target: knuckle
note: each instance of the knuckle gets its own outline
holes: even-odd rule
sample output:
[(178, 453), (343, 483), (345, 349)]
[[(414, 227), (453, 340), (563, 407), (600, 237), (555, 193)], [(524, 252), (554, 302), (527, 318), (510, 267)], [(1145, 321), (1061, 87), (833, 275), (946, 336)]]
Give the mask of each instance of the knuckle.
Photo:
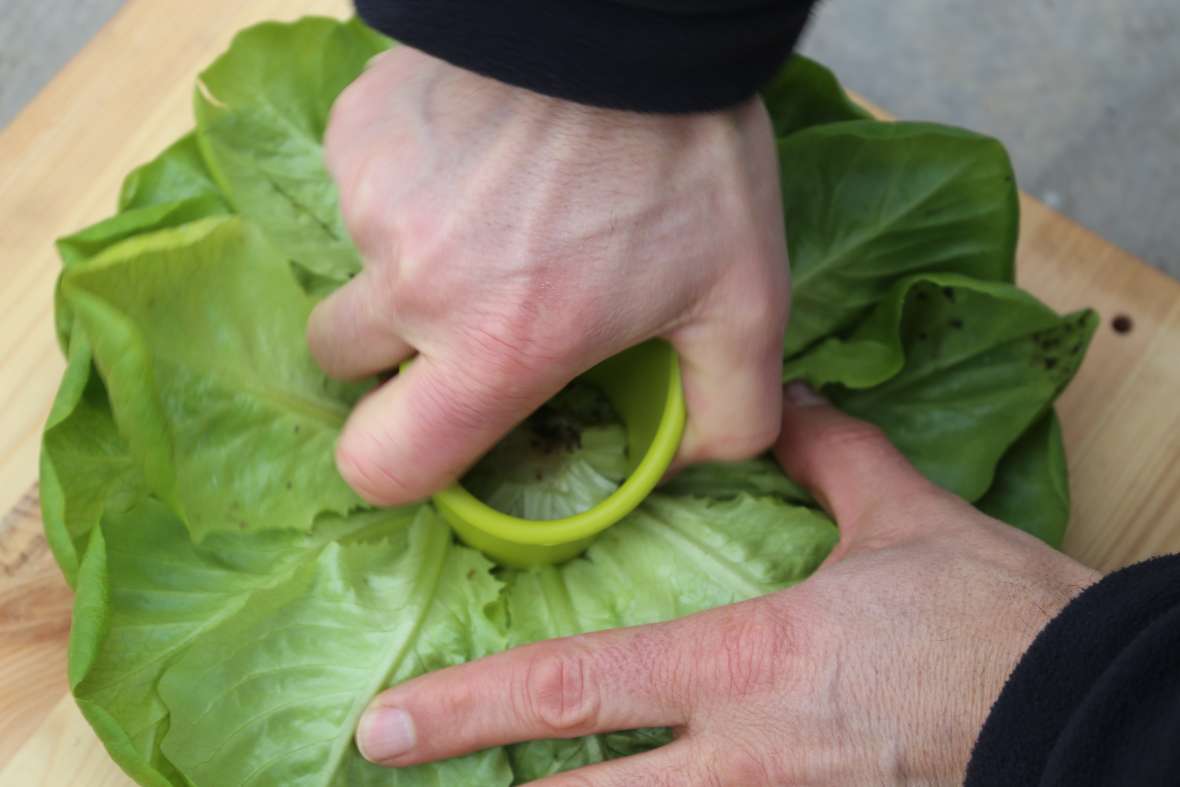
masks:
[(518, 710), (527, 722), (535, 723), (546, 736), (566, 738), (585, 734), (594, 730), (600, 713), (600, 698), (593, 684), (588, 654), (566, 641), (561, 650), (544, 648), (528, 662), (518, 693)]
[(750, 345), (756, 349), (764, 351), (768, 345), (781, 355), (782, 335), (785, 328), (787, 313), (787, 299), (784, 294), (779, 294), (768, 281), (757, 297), (735, 312), (737, 328), (743, 335), (757, 339)]
[(330, 170), (338, 185), (340, 212), (349, 234), (363, 257), (379, 257), (388, 239), (393, 236), (388, 231), (388, 209), (378, 194), (381, 187), (378, 174), (382, 167), (377, 161), (377, 151), (360, 149), (344, 150), (332, 154)]
[(356, 148), (348, 143), (348, 133), (351, 127), (352, 119), (360, 108), (362, 96), (355, 84), (344, 89), (335, 100), (331, 108), (324, 136), (324, 163), (329, 173), (338, 177), (349, 152)]

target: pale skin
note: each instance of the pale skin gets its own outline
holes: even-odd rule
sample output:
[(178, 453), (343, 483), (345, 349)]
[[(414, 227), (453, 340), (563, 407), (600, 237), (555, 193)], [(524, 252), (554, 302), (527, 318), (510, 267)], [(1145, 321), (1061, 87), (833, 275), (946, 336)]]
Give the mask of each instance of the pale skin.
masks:
[(368, 759), (397, 768), (518, 741), (656, 726), (676, 728), (676, 742), (655, 751), (548, 778), (545, 787), (630, 785), (957, 784), (963, 776), (972, 743), (1004, 680), (1039, 629), (1098, 574), (930, 485), (873, 428), (844, 416), (799, 386), (781, 390), (781, 350), (789, 292), (775, 149), (765, 109), (757, 99), (723, 112), (678, 116), (644, 115), (589, 108), (536, 95), (461, 70), (403, 46), (381, 57), (339, 98), (327, 134), (328, 165), (341, 190), (342, 213), (364, 260), (364, 272), (315, 309), (308, 329), (312, 352), (326, 371), (344, 379), (370, 375), (416, 355), (415, 364), (360, 402), (344, 429), (336, 457), (344, 478), (368, 501), (386, 506), (421, 499), (452, 481), (527, 414), (592, 364), (650, 337), (667, 338), (680, 353), (690, 420), (678, 463), (752, 456), (772, 444), (787, 473), (808, 487), (841, 527), (841, 544), (810, 580), (783, 592), (672, 622), (540, 643), (409, 681), (377, 696), (359, 725), (356, 741)]
[(364, 259), (364, 272), (316, 308), (309, 325), (310, 348), (325, 371), (348, 379), (384, 370), (417, 353), (414, 365), (357, 406), (338, 443), (337, 462), (346, 481), (372, 503), (391, 505), (421, 499), (450, 483), (524, 417), (593, 364), (653, 336), (671, 340), (681, 356), (689, 418), (680, 461), (747, 457), (768, 448), (778, 430), (781, 343), (787, 315), (788, 281), (777, 164), (768, 115), (757, 100), (726, 112), (686, 116), (645, 115), (596, 109), (544, 97), (460, 70), (412, 49), (402, 46), (382, 56), (344, 92), (334, 107), (326, 141), (328, 165), (339, 185), (345, 221)]
[(1039, 630), (1074, 596), (1099, 578), (1096, 573), (1016, 529), (992, 519), (924, 479), (874, 427), (840, 413), (804, 388), (789, 389), (775, 454), (788, 473), (807, 487), (839, 524), (842, 541), (816, 573), (801, 585), (764, 597), (661, 624), (546, 641), (410, 680), (377, 696), (360, 722), (356, 741), (367, 759), (397, 768), (520, 741), (658, 726), (674, 727), (679, 737), (664, 748), (543, 779), (537, 787), (848, 785), (958, 785), (963, 779), (972, 744), (1006, 677)]

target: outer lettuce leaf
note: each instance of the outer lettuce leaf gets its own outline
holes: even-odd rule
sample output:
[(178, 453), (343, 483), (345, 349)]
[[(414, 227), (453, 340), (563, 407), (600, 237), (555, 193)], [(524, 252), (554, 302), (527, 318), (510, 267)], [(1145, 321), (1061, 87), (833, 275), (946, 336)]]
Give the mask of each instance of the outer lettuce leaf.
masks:
[[(154, 160), (134, 170), (124, 181), (118, 214), (58, 240), (55, 246), (66, 268), (95, 256), (116, 243), (155, 230), (178, 226), (204, 217), (229, 213), (229, 207), (211, 178), (196, 148), (194, 136), (190, 133), (169, 147)], [(74, 317), (61, 296), (60, 279), (55, 291), (55, 324), (60, 345), (64, 349), (68, 347)]]
[[(726, 501), (653, 495), (628, 518), (603, 533), (583, 557), (562, 565), (509, 574), (506, 594), (512, 645), (621, 626), (630, 626), (666, 620), (769, 593), (800, 581), (814, 571), (838, 541), (836, 527), (822, 514), (773, 499), (740, 494)], [(526, 781), (591, 763), (648, 749), (669, 740), (668, 732), (647, 730), (579, 739), (527, 743), (513, 747), (512, 759), (518, 780)]]
[(194, 101), (201, 151), (236, 211), (259, 224), (282, 252), (308, 271), (338, 283), (360, 270), (360, 261), (340, 215), (337, 193), (323, 163), (322, 138), (331, 106), (337, 95), (362, 71), (368, 59), (387, 48), (390, 42), (363, 25), (313, 17), (292, 24), (264, 23), (237, 34), (229, 50), (202, 73)]
[[(785, 365), (784, 378), (804, 377), (817, 385), (835, 386), (830, 392), (841, 408), (880, 425), (913, 463), (928, 476), (968, 500), (975, 500), (989, 487), (999, 458), (1046, 410), (1077, 371), (1097, 319), (1089, 311), (1061, 317), (1015, 286), (976, 280), (954, 274), (923, 274), (900, 281), (847, 337), (830, 337)], [(1058, 496), (1050, 484), (1043, 489), (1050, 498)], [(1040, 474), (1038, 480), (1049, 482), (1052, 477)]]
[(216, 200), (224, 212), (228, 212), (229, 206), (206, 163), (199, 149), (195, 132), (189, 132), (167, 148), (153, 160), (133, 170), (123, 182), (118, 202), (119, 212), (125, 212), (150, 206), (202, 199)]
[(40, 461), (40, 497), (47, 540), (68, 582), (74, 584), (80, 558), (91, 530), (97, 525), (104, 510), (126, 511), (145, 494), (143, 476), (129, 454), (126, 444), (116, 430), (104, 388), (93, 372), (89, 340), (84, 332), (76, 332), (71, 340), (67, 369), (45, 426)]
[(918, 272), (955, 272), (985, 280), (1011, 282), (1018, 221), (1018, 201), (1010, 162), (1000, 142), (964, 131), (926, 124), (877, 122), (866, 120), (818, 126), (793, 134), (779, 142), (784, 207), (793, 279), (792, 314), (784, 351), (788, 358), (817, 340), (853, 325), (899, 280)]
[(312, 303), (296, 284), (285, 261), (254, 231), (237, 219), (209, 219), (174, 230), (166, 230), (127, 241), (65, 274), (63, 291), (91, 340), (96, 363), (107, 385), (116, 423), (154, 493), (180, 513), (197, 539), (214, 529), (308, 528), (320, 512), (344, 512), (361, 503), (335, 471), (332, 447), (349, 409), (362, 389), (329, 381), (312, 361), (302, 334)]
[(780, 139), (801, 130), (815, 126), (845, 121), (868, 119), (872, 116), (852, 101), (829, 69), (804, 56), (795, 54), (760, 92), (770, 114), (775, 134)]
[(983, 350), (1032, 333), (1056, 327), (1059, 316), (1027, 293), (1011, 285), (984, 281), (954, 274), (925, 273), (906, 278), (893, 286), (847, 337), (831, 336), (784, 365), (784, 380), (802, 377), (817, 386), (836, 384), (855, 389), (873, 388), (901, 373), (909, 358), (940, 364), (939, 371)]
[[(851, 414), (879, 425), (894, 443), (925, 475), (968, 501), (975, 501), (990, 487), (998, 460), (1048, 409), (1076, 372), (1097, 320), (1091, 311), (1060, 317), (1030, 299), (1023, 311), (1016, 299), (1006, 299), (988, 308), (987, 301), (959, 298), (964, 291), (956, 286), (950, 290), (956, 300), (949, 313), (959, 315), (940, 322), (924, 314), (903, 329), (906, 364), (899, 373), (877, 386), (862, 390), (834, 388), (829, 392), (834, 402)], [(928, 308), (939, 314), (949, 305), (937, 303), (944, 290), (924, 283), (914, 289), (918, 313)], [(925, 303), (917, 297), (926, 292)]]
[(119, 765), (141, 784), (184, 784), (183, 780), (158, 749), (168, 725), (168, 713), (155, 690), (161, 673), (192, 641), (247, 604), (253, 593), (281, 581), (299, 565), (312, 545), (306, 536), (272, 532), (211, 537), (206, 545), (196, 546), (175, 516), (159, 503), (148, 501), (124, 515), (107, 515), (102, 529), (95, 529), (80, 572), (70, 646), (70, 682), (81, 711), (96, 729)]
[(249, 603), (195, 642), (163, 675), (158, 690), (170, 713), (170, 726), (161, 749), (194, 784), (215, 787), (232, 784), (315, 785), (507, 785), (512, 777), (503, 751), (493, 750), (443, 763), (393, 771), (366, 763), (352, 743), (356, 722), (373, 695), (389, 684), (503, 649), (505, 635), (484, 611), (498, 600), (499, 584), (490, 574), (491, 564), (473, 550), (455, 545), (449, 529), (430, 508), (419, 508), (412, 522), (378, 543), (330, 544), (282, 582), (252, 596)]
[[(256, 784), (349, 784), (372, 783), (414, 785), (455, 774), (455, 784), (506, 784), (510, 777), (502, 754), (486, 754), (434, 768), (403, 771), (399, 777), (364, 764), (350, 743), (355, 720), (374, 692), (392, 677), (398, 679), (502, 647), (503, 634), (481, 610), (496, 597), (498, 585), (488, 574), (489, 564), (471, 550), (453, 545), (448, 529), (426, 508), (367, 513), (321, 523), (314, 534), (275, 532), (214, 534), (199, 546), (192, 543), (182, 525), (162, 505), (146, 503), (125, 516), (109, 517), (88, 550), (78, 587), (77, 609), (85, 614), (71, 635), (71, 682), (81, 709), (102, 734), (114, 759), (142, 784), (244, 784), (243, 759), (233, 759), (236, 745), (248, 746), (256, 759), (281, 753), (280, 761), (254, 775)], [(186, 684), (185, 670), (212, 672), (253, 657), (266, 669), (246, 668), (236, 674), (251, 680)], [(225, 736), (223, 757), (178, 772), (195, 752), (192, 742)], [(275, 711), (265, 719), (266, 736), (238, 727), (269, 706)], [(326, 749), (306, 746), (312, 729), (329, 737), (321, 743), (334, 751), (332, 772), (326, 767)], [(187, 736), (177, 758), (168, 757), (168, 736), (179, 730)], [(324, 637), (323, 632), (343, 630), (349, 620), (356, 627), (348, 636)], [(305, 704), (272, 702), (285, 689)], [(369, 672), (360, 663), (365, 652), (374, 659)], [(222, 775), (212, 774), (218, 764), (233, 769)], [(379, 661), (397, 667), (381, 673)], [(332, 690), (330, 711), (322, 693)], [(231, 703), (218, 713), (218, 701)]]
[(56, 246), (66, 268), (92, 257), (120, 241), (155, 230), (182, 225), (198, 219), (230, 212), (229, 206), (213, 180), (198, 151), (193, 133), (189, 133), (171, 145), (152, 161), (136, 169), (124, 180), (117, 214), (57, 241)]
[(993, 485), (976, 504), (982, 511), (1037, 537), (1054, 547), (1061, 547), (1069, 517), (1070, 497), (1064, 447), (1060, 425), (1054, 413), (1049, 411), (1012, 446), (999, 463)]
[(118, 242), (159, 229), (180, 226), (205, 217), (229, 213), (226, 207), (218, 196), (200, 196), (129, 209), (67, 237), (58, 240), (57, 249), (67, 268), (75, 264), (91, 258)]

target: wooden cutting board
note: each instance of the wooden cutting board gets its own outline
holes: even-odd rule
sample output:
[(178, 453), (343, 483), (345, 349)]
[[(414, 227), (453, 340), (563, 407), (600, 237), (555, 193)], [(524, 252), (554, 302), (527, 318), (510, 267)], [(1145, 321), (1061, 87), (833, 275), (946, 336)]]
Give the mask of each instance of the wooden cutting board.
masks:
[[(0, 511), (10, 511), (0, 521), (0, 786), (128, 785), (81, 718), (65, 688), (65, 653), (71, 597), (53, 564), (42, 535), (34, 485), (39, 434), (63, 366), (52, 332), (51, 293), (58, 267), (52, 239), (110, 214), (122, 176), (191, 126), (190, 96), (196, 72), (226, 46), (234, 31), (264, 18), (289, 19), (308, 13), (348, 14), (348, 0), (132, 0), (9, 127), (0, 132), (0, 415)], [(1065, 547), (1072, 556), (1107, 571), (1154, 554), (1180, 550), (1180, 285), (1030, 199), (1025, 199), (1020, 257), (1020, 282), (1060, 311), (1092, 306), (1104, 319), (1083, 369), (1059, 405), (1068, 447), (1075, 512)], [(1116, 318), (1126, 318), (1131, 330), (1120, 334), (1111, 327)]]

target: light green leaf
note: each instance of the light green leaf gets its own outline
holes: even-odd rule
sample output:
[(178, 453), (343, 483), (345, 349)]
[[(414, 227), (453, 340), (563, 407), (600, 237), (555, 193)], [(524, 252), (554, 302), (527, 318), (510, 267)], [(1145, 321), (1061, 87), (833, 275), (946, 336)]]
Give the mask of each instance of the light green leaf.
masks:
[(115, 421), (154, 493), (178, 510), (197, 538), (215, 529), (308, 528), (319, 512), (344, 512), (361, 503), (334, 470), (333, 451), (338, 432), (361, 388), (330, 382), (315, 365), (304, 342), (304, 326), (312, 304), (296, 284), (285, 261), (249, 226), (230, 218), (208, 220), (130, 240), (67, 272), (62, 288), (91, 340), (96, 362), (109, 391)]
[(194, 103), (200, 146), (216, 179), (237, 211), (258, 224), (283, 253), (310, 272), (341, 283), (360, 269), (360, 261), (340, 215), (337, 191), (323, 163), (322, 138), (332, 103), (343, 88), (360, 74), (368, 60), (389, 46), (389, 41), (360, 24), (311, 17), (292, 24), (264, 23), (237, 34), (229, 50), (201, 73)]
[(124, 181), (117, 214), (77, 232), (57, 240), (56, 246), (66, 268), (90, 258), (117, 242), (159, 229), (178, 226), (201, 218), (229, 213), (229, 207), (201, 159), (193, 134), (189, 133), (170, 146), (153, 160), (133, 171)]
[(157, 693), (157, 684), (169, 666), (223, 622), (255, 605), (271, 591), (310, 571), (328, 547), (361, 535), (371, 538), (400, 535), (413, 523), (417, 508), (357, 514), (345, 520), (325, 520), (312, 535), (285, 531), (213, 534), (198, 546), (192, 543), (182, 524), (165, 508), (150, 500), (124, 514), (107, 514), (101, 529), (95, 530), (78, 578), (76, 609), (79, 615), (70, 636), (70, 682), (83, 713), (99, 729), (114, 759), (143, 784), (186, 784), (159, 746), (172, 721)]
[(250, 601), (197, 641), (164, 673), (158, 688), (171, 720), (161, 749), (193, 784), (220, 787), (249, 784), (282, 787), (330, 785), (507, 785), (512, 778), (504, 753), (496, 750), (428, 766), (391, 770), (364, 763), (352, 740), (361, 713), (378, 690), (425, 672), (466, 661), (503, 648), (504, 634), (483, 611), (496, 602), (500, 585), (490, 574), (491, 564), (472, 550), (455, 545), (450, 531), (429, 508), (421, 508), (410, 526), (391, 532), (383, 543), (331, 544), (281, 582), (251, 596)]
[(813, 500), (806, 490), (787, 477), (775, 460), (767, 455), (747, 460), (727, 462), (706, 462), (688, 466), (660, 486), (658, 491), (665, 495), (689, 496), (725, 500), (744, 494), (760, 497), (771, 497), (802, 504), (811, 504)]
[(181, 523), (159, 503), (147, 502), (127, 513), (107, 515), (101, 530), (95, 530), (77, 582), (76, 623), (71, 633), (70, 652), (71, 685), (82, 712), (96, 726), (117, 763), (143, 784), (183, 784), (182, 780), (158, 749), (168, 725), (167, 712), (156, 694), (156, 684), (165, 667), (196, 637), (247, 603), (252, 593), (280, 580), (298, 564), (307, 545), (307, 537), (285, 533), (235, 534), (233, 539), (210, 538), (208, 546), (193, 546)]
[(821, 338), (854, 325), (899, 279), (921, 272), (955, 272), (990, 281), (1012, 281), (1018, 205), (1010, 162), (998, 141), (959, 130), (927, 124), (856, 121), (813, 127), (789, 136), (779, 144), (783, 199), (793, 280), (792, 311), (784, 352), (788, 358)]
[(78, 332), (72, 337), (67, 369), (45, 427), (40, 460), (40, 501), (47, 540), (68, 582), (74, 584), (80, 556), (91, 531), (98, 523), (104, 510), (126, 511), (145, 494), (142, 474), (130, 456), (125, 442), (117, 433), (105, 391), (96, 375), (92, 374), (92, 362), (89, 342), (84, 332)]
[(151, 206), (203, 199), (216, 200), (222, 208), (221, 212), (228, 212), (228, 206), (199, 149), (195, 132), (189, 132), (172, 144), (153, 160), (133, 170), (123, 182), (118, 202), (120, 213)]
[[(169, 147), (154, 160), (133, 171), (124, 182), (118, 214), (56, 241), (56, 248), (66, 268), (93, 257), (122, 240), (159, 229), (178, 226), (204, 217), (228, 213), (230, 209), (210, 177), (197, 151), (191, 132)], [(55, 290), (55, 324), (60, 346), (67, 349), (74, 316), (61, 296), (60, 278)]]

